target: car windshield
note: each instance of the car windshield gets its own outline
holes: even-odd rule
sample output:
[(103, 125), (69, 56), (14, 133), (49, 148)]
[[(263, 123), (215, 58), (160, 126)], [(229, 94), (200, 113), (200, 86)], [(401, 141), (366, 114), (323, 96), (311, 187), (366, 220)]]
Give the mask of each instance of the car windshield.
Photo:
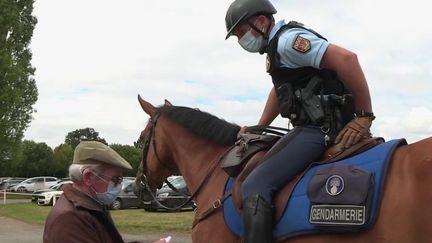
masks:
[(57, 188), (61, 185), (60, 184), (56, 184), (51, 186), (50, 185), (49, 189), (53, 189), (54, 190), (59, 189)]
[[(177, 177), (179, 178), (176, 178), (170, 181), (170, 182), (174, 187), (179, 188), (185, 187), (185, 182), (183, 178), (181, 177)], [(167, 186), (169, 185), (164, 185)]]

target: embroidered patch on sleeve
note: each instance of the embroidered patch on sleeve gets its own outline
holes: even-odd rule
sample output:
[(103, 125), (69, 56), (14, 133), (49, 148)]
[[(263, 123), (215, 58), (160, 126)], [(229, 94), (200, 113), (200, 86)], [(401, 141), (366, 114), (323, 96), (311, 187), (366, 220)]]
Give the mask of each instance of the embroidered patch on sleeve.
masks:
[(297, 36), (293, 43), (292, 47), (293, 49), (302, 53), (306, 53), (307, 52), (311, 49), (311, 45), (310, 40), (306, 39), (307, 38), (302, 37), (299, 35), (297, 35)]

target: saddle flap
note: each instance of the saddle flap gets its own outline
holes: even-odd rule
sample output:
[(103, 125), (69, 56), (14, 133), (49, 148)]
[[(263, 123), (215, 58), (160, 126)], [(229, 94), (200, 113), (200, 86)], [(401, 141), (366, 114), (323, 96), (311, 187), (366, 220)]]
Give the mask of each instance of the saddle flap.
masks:
[(234, 177), (237, 176), (244, 164), (255, 154), (260, 151), (267, 150), (269, 149), (279, 140), (280, 136), (271, 135), (265, 134), (266, 135), (258, 134), (253, 134), (248, 133), (244, 134), (241, 134), (240, 137), (235, 144), (226, 155), (223, 162), (221, 166), (229, 175)]

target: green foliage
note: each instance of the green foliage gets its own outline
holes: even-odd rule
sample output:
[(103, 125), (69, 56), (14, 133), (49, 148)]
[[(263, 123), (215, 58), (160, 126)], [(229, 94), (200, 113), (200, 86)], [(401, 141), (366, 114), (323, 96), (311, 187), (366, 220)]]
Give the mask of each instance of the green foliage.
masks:
[(37, 143), (33, 141), (24, 140), (22, 144), (22, 158), (18, 164), (17, 168), (19, 172), (19, 176), (30, 177), (45, 175), (51, 175), (53, 171), (53, 152), (51, 148), (45, 143)]
[(142, 150), (133, 146), (127, 145), (115, 144), (111, 144), (110, 147), (116, 151), (118, 153), (132, 165), (133, 169), (132, 171), (124, 171), (124, 176), (135, 176), (140, 162), (142, 157)]
[[(59, 145), (52, 150), (46, 143), (39, 143), (32, 141), (25, 140), (17, 146), (14, 152), (14, 159), (7, 162), (0, 163), (0, 176), (17, 176), (22, 177), (45, 176), (55, 176), (59, 178), (68, 177), (68, 169), (73, 160), (74, 149), (81, 140), (95, 140), (107, 144), (105, 139), (99, 137), (99, 133), (92, 128), (86, 128), (84, 129), (80, 129), (70, 132), (66, 135), (65, 143)], [(124, 176), (135, 176), (142, 156), (142, 149), (129, 145), (114, 144), (109, 145), (132, 165), (133, 169), (124, 171)]]
[(87, 140), (94, 141), (98, 141), (107, 144), (107, 143), (104, 139), (99, 137), (99, 133), (97, 132), (92, 128), (86, 128), (82, 129), (78, 129), (74, 131), (68, 133), (65, 138), (65, 143), (71, 145), (73, 149), (81, 142), (79, 141)]
[(68, 169), (69, 167), (72, 163), (74, 150), (70, 144), (62, 144), (60, 145), (54, 149), (53, 156), (53, 173), (52, 175), (60, 178), (65, 177), (67, 177), (68, 173)]
[(0, 169), (5, 169), (18, 159), (20, 143), (23, 137), (24, 132), (31, 120), (34, 110), (33, 106), (37, 100), (38, 93), (35, 81), (33, 77), (35, 69), (32, 67), (31, 62), (32, 55), (29, 46), (37, 20), (32, 14), (33, 8), (33, 0), (0, 0)]

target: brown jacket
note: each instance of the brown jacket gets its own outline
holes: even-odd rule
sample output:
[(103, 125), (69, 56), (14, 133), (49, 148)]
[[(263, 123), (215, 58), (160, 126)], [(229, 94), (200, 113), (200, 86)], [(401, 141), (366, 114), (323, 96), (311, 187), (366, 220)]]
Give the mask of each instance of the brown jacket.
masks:
[(124, 242), (121, 236), (117, 230), (113, 222), (110, 214), (108, 210), (95, 200), (86, 194), (76, 189), (70, 185), (65, 185), (63, 188), (64, 194), (57, 202), (50, 212), (46, 220), (43, 238), (44, 243), (118, 243)]

